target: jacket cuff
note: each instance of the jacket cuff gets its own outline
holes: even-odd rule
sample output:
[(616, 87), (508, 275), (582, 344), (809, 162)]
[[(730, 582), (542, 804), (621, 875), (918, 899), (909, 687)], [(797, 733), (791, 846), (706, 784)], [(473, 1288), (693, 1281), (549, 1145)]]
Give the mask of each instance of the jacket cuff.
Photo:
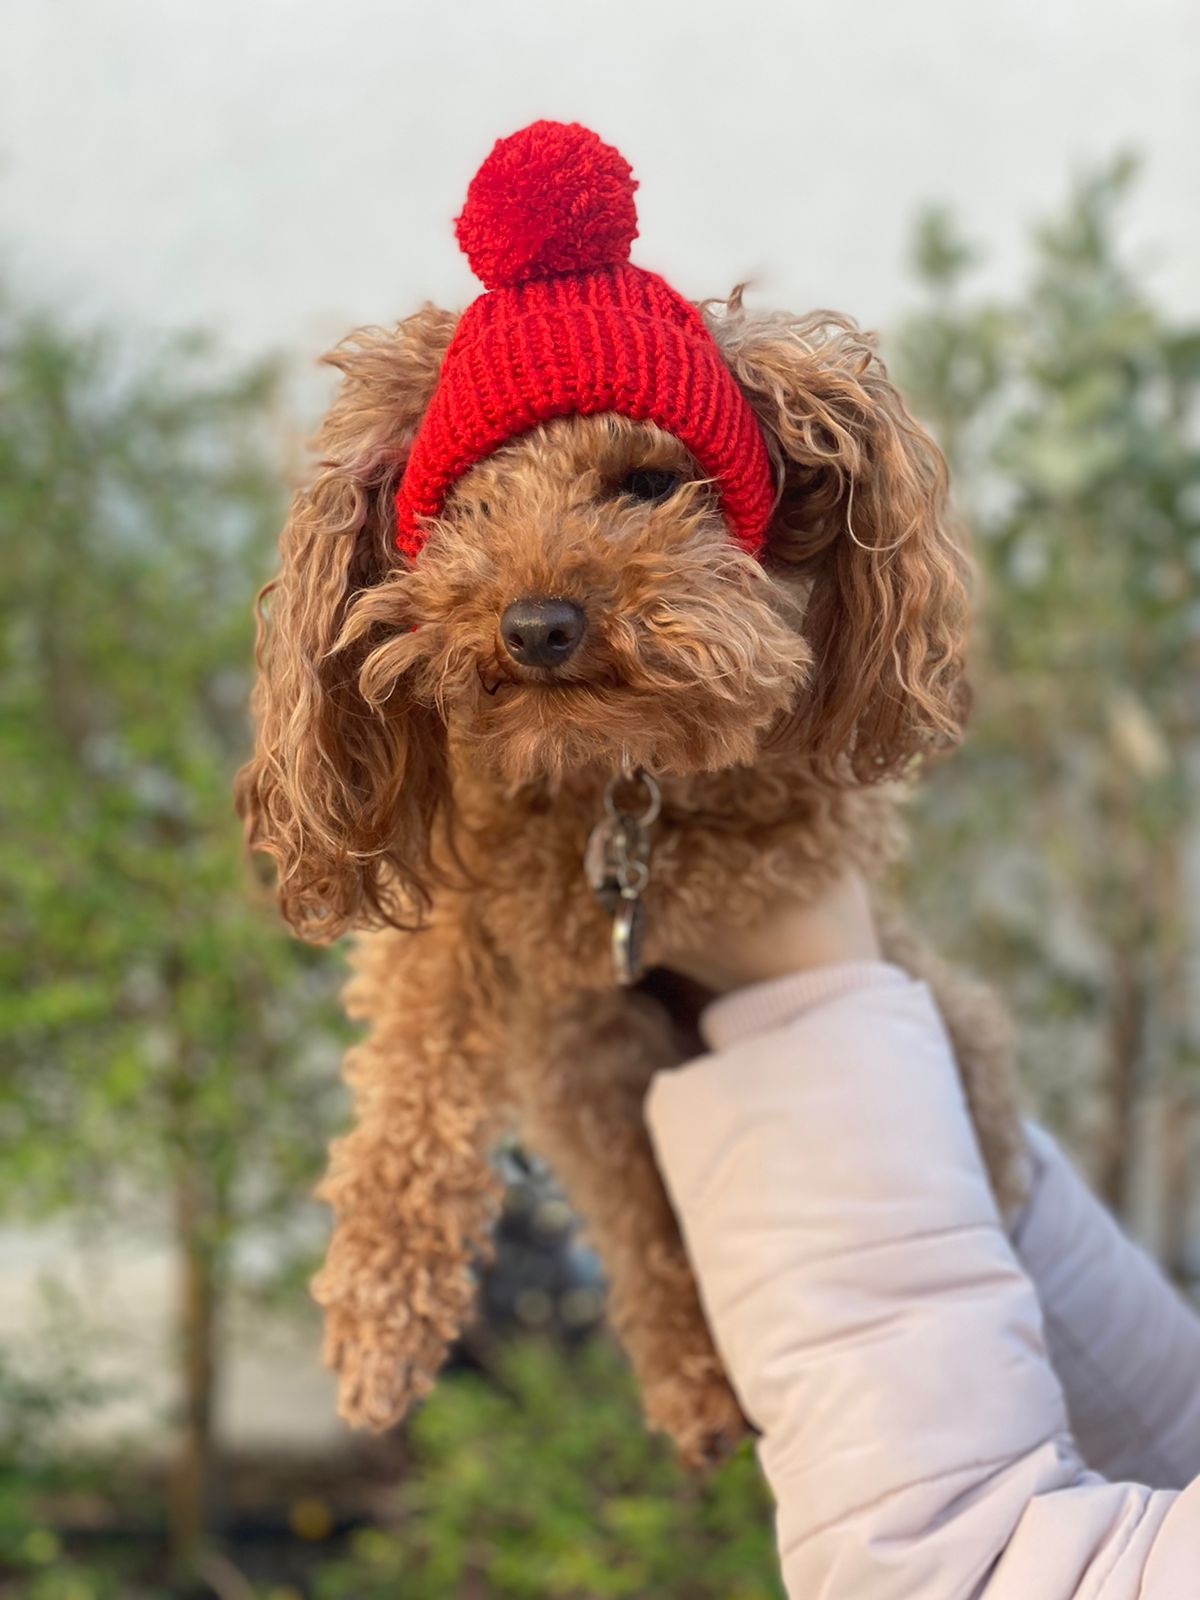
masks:
[(700, 1015), (699, 1028), (704, 1041), (714, 1053), (755, 1034), (775, 1029), (819, 1004), (852, 991), (867, 988), (906, 986), (914, 981), (903, 968), (881, 961), (865, 961), (828, 965), (755, 984), (730, 993), (709, 1004)]

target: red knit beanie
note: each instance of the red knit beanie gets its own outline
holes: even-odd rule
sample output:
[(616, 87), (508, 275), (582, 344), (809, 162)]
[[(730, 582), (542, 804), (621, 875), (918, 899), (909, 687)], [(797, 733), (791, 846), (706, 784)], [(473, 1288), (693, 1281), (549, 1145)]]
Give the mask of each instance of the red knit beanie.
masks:
[(444, 362), (437, 388), (414, 442), (397, 499), (397, 546), (414, 558), (426, 540), (424, 520), (439, 515), (450, 487), (468, 469), (507, 441), (553, 417), (611, 412), (652, 422), (679, 439), (716, 486), (734, 538), (750, 553), (760, 550), (775, 500), (773, 475), (761, 428), (696, 309), (656, 275), (630, 265), (627, 256), (638, 231), (631, 169), (619, 152), (579, 125), (540, 121), (497, 143), (473, 180), (456, 230), (459, 242), (486, 290), (464, 311)]

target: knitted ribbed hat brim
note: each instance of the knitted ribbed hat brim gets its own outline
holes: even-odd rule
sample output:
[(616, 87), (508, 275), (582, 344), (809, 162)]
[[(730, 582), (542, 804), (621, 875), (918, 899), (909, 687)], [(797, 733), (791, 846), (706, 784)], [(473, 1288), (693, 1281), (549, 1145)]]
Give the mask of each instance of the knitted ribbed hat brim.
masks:
[(764, 446), (759, 425), (712, 340), (692, 337), (679, 327), (622, 309), (578, 305), (565, 315), (529, 314), (493, 324), (451, 351), (408, 465), (398, 521), (397, 544), (407, 554), (415, 556), (424, 543), (423, 521), (440, 515), (450, 488), (466, 471), (512, 439), (556, 417), (609, 412), (652, 423), (680, 440), (717, 491), (722, 509), (740, 545), (757, 552), (774, 506), (771, 477), (763, 471)]

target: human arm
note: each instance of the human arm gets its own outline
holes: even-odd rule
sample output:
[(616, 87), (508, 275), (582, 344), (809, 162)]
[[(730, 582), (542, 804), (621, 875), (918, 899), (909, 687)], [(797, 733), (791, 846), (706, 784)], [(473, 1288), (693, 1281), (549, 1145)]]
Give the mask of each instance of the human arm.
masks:
[[(1158, 1488), (1181, 1487), (1200, 1474), (1200, 1318), (1166, 1280), (1155, 1263), (1124, 1234), (1044, 1129), (1027, 1124), (1030, 1156), (1030, 1198), (1010, 1232), (1015, 1250), (1038, 1292), (1051, 1360), (1063, 1388), (1073, 1435), (1087, 1464), (1113, 1479), (1131, 1478)], [(811, 1003), (879, 975), (880, 946), (866, 884), (850, 872), (814, 901), (799, 903), (784, 896), (747, 930), (712, 931), (700, 952), (680, 952), (681, 965), (719, 999), (711, 1010), (708, 1026), (728, 1042), (744, 1032), (786, 1021), (794, 1002)]]
[(1181, 1487), (1200, 1475), (1200, 1318), (1165, 1279), (1155, 1262), (1125, 1235), (1072, 1167), (1053, 1139), (1041, 1128), (1028, 1127), (1032, 1166), (1030, 1202), (1014, 1229), (1013, 1242), (1024, 1269), (1034, 1281), (1042, 1311), (1049, 1354), (1064, 1389), (1072, 1430), (1087, 1464), (1113, 1479), (1132, 1478), (1156, 1487)]
[(868, 958), (852, 972), (811, 971), (732, 995), (705, 1016), (712, 1054), (656, 1080), (647, 1105), (650, 1128), (700, 1283), (713, 1332), (747, 1414), (762, 1433), (761, 1456), (777, 1498), (784, 1579), (795, 1596), (987, 1595), (988, 1600), (1184, 1595), (1200, 1566), (1200, 1487), (1178, 1495), (1104, 1481), (1086, 1471), (1072, 1443), (1063, 1394), (1048, 1357), (1036, 1293), (1012, 1250), (989, 1192), (941, 1022), (924, 987)]

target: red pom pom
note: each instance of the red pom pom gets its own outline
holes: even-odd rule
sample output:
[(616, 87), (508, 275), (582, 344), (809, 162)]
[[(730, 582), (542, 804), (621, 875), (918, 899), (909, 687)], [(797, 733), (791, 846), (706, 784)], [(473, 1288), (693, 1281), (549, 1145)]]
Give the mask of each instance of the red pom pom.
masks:
[(540, 121), (498, 142), (470, 184), (466, 202), (456, 224), (457, 238), (476, 276), (490, 289), (560, 273), (594, 269), (627, 260), (637, 227), (632, 170), (618, 151), (582, 125)]

